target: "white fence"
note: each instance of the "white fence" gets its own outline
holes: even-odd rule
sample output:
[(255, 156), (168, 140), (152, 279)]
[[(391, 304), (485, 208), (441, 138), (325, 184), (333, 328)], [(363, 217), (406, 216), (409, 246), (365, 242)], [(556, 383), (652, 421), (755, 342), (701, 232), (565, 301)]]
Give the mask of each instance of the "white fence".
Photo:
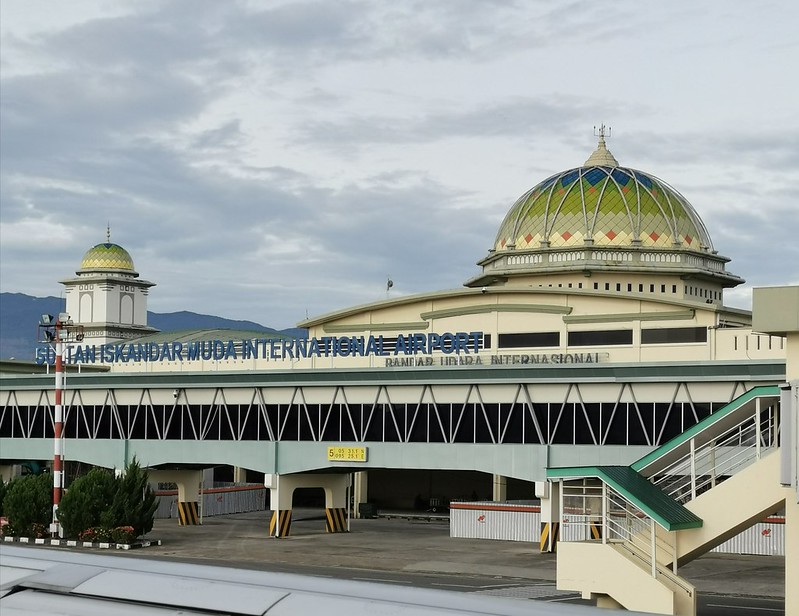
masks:
[(539, 507), (528, 503), (470, 502), (452, 502), (450, 506), (450, 537), (506, 540), (538, 543), (540, 535), (540, 518)]
[(785, 528), (784, 517), (773, 516), (762, 522), (758, 523), (714, 549), (713, 552), (762, 555), (785, 556)]
[[(453, 502), (450, 506), (450, 537), (503, 540), (527, 542), (538, 544), (540, 536), (540, 508), (532, 503), (472, 502)], [(775, 516), (758, 523), (714, 549), (715, 553), (728, 553), (783, 556), (785, 551), (784, 517)], [(560, 539), (568, 541), (585, 540), (585, 516), (575, 515), (566, 515), (560, 526)]]
[[(203, 489), (199, 514), (204, 517), (266, 510), (267, 489), (261, 485), (233, 485)], [(161, 490), (155, 492), (159, 502), (155, 515), (155, 519), (177, 518), (177, 490)]]

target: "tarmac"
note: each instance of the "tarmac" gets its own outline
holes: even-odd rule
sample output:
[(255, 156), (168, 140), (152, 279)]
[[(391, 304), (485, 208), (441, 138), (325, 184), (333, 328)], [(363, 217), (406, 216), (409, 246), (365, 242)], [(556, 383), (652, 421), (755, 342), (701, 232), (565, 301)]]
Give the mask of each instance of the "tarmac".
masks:
[[(128, 551), (129, 556), (185, 560), (207, 564), (330, 575), (330, 571), (364, 572), (430, 576), (461, 576), (513, 580), (520, 584), (546, 585), (553, 589), (556, 576), (556, 554), (541, 554), (537, 545), (529, 543), (449, 537), (448, 518), (436, 516), (384, 517), (373, 519), (351, 519), (349, 533), (326, 533), (321, 510), (294, 510), (290, 536), (279, 539), (268, 537), (267, 512), (253, 512), (205, 518), (202, 525), (181, 527), (175, 519), (158, 519), (148, 537), (161, 540), (161, 545)], [(730, 596), (784, 599), (784, 557), (708, 553), (681, 568), (678, 573), (696, 586), (698, 592)]]

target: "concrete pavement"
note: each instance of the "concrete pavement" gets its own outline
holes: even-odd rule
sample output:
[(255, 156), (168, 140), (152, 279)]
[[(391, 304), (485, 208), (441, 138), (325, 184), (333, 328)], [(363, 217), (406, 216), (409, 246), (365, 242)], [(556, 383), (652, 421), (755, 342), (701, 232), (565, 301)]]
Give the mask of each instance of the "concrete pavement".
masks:
[[(351, 533), (331, 534), (325, 532), (321, 510), (294, 510), (291, 537), (276, 539), (268, 537), (266, 513), (258, 512), (206, 518), (202, 526), (180, 527), (175, 519), (157, 520), (150, 536), (162, 540), (162, 545), (129, 552), (131, 556), (177, 558), (243, 567), (313, 572), (328, 569), (426, 575), (474, 577), (513, 580), (520, 584), (539, 584), (554, 587), (556, 568), (555, 555), (539, 553), (538, 546), (519, 542), (450, 538), (447, 518), (418, 520), (398, 518), (351, 520)], [(784, 598), (784, 557), (708, 554), (681, 568), (680, 573), (695, 585), (699, 593)]]

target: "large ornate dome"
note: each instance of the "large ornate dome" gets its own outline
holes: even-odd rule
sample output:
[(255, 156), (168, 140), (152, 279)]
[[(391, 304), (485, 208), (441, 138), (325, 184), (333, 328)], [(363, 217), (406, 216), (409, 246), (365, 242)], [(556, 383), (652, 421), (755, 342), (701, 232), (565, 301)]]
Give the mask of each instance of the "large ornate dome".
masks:
[(696, 250), (712, 249), (711, 239), (703, 223), (689, 202), (674, 189), (660, 179), (640, 171), (619, 166), (607, 150), (603, 139), (596, 153), (583, 166), (558, 173), (543, 181), (519, 198), (508, 213), (499, 229), (494, 246), (494, 250), (533, 248), (544, 246), (559, 247), (582, 246), (587, 243), (604, 246), (636, 246), (663, 248), (683, 247)]
[(705, 225), (688, 200), (667, 183), (648, 173), (621, 166), (607, 149), (602, 128), (597, 148), (582, 166), (552, 175), (521, 196), (511, 207), (500, 226), (489, 255), (478, 263), (483, 269), (483, 273), (467, 282), (467, 286), (503, 284), (509, 280), (551, 275), (558, 272), (607, 273), (617, 272), (668, 273), (685, 279), (698, 277), (714, 281), (722, 287), (736, 286), (744, 280), (725, 271), (726, 258), (717, 254)]

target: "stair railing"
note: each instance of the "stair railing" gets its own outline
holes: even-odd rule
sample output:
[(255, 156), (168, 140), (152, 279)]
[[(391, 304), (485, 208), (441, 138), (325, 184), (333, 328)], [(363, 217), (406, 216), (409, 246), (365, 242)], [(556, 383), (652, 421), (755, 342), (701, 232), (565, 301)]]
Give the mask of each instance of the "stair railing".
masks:
[(741, 471), (778, 445), (778, 407), (775, 401), (765, 409), (761, 408), (761, 398), (755, 400), (754, 411), (741, 412), (740, 421), (720, 434), (706, 429), (690, 439), (687, 453), (666, 467), (658, 470), (649, 480), (678, 502), (685, 503), (732, 475)]
[[(561, 489), (562, 522), (560, 541), (593, 541), (609, 544), (656, 578), (665, 577), (690, 596), (694, 589), (676, 574), (676, 550), (673, 544), (673, 535), (664, 530), (645, 512), (609, 485), (597, 478), (582, 478), (563, 482)], [(672, 563), (673, 570), (669, 570), (665, 563)]]
[[(676, 574), (677, 555), (675, 545), (670, 541), (674, 535), (666, 532), (658, 532), (658, 524), (643, 511), (609, 486), (605, 485), (604, 496), (606, 502), (603, 529), (603, 543), (611, 543), (649, 572), (653, 578), (665, 578), (689, 595), (693, 592), (693, 587)], [(672, 563), (673, 570), (669, 571), (662, 563)]]

